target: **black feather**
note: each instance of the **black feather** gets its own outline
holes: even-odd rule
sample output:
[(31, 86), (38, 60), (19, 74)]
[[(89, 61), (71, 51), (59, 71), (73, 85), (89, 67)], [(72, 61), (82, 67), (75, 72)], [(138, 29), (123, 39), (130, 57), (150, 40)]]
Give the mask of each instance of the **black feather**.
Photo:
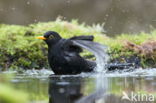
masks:
[(72, 40), (80, 40), (93, 41), (94, 40), (94, 36), (90, 35), (91, 36), (75, 36), (69, 39)]

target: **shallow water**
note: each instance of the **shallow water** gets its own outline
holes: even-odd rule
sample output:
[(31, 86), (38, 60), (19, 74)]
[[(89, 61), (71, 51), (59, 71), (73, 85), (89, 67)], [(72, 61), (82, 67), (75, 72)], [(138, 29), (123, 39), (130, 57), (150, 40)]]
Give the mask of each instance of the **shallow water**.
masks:
[[(24, 91), (28, 93), (30, 97), (30, 102), (28, 103), (48, 103), (48, 101), (51, 103), (129, 103), (133, 102), (144, 103), (151, 103), (153, 102), (149, 100), (150, 95), (156, 96), (156, 69), (150, 69), (146, 70), (140, 69), (138, 69), (134, 71), (116, 71), (112, 73), (88, 73), (90, 74), (83, 73), (79, 75), (61, 75), (63, 76), (56, 75), (52, 75), (52, 72), (48, 70), (39, 70), (41, 71), (31, 70), (27, 71), (22, 74), (21, 74), (14, 72), (3, 72), (3, 74), (15, 74), (16, 76), (9, 81), (9, 85), (19, 90), (20, 90)], [(130, 99), (134, 99), (131, 101), (127, 99), (122, 99), (123, 95), (127, 94)], [(143, 99), (145, 100), (140, 99), (143, 94), (144, 94), (145, 98), (146, 96), (148, 97)], [(134, 95), (138, 95), (134, 98), (130, 97)], [(153, 98), (156, 99), (156, 97)]]

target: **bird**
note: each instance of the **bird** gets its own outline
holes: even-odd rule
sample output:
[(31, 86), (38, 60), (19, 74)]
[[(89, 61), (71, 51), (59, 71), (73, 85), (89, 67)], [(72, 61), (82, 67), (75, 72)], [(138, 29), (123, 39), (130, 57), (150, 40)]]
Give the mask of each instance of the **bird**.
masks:
[(81, 40), (88, 41), (92, 41), (94, 40), (94, 36), (90, 35), (84, 36), (75, 36), (68, 39), (65, 39), (60, 36), (60, 34), (54, 31), (48, 31), (42, 36), (38, 36), (37, 38), (45, 41), (48, 46), (48, 61), (50, 66), (52, 70), (56, 75), (60, 75), (65, 74), (63, 75), (74, 74), (79, 74), (83, 72), (89, 72), (93, 71), (96, 66), (96, 63), (93, 61), (87, 60), (80, 56), (80, 53), (83, 52), (83, 49), (78, 45), (74, 43), (74, 40)]
[[(80, 56), (80, 53), (83, 52), (83, 48), (74, 41), (88, 41), (93, 42), (94, 38), (94, 36), (93, 35), (89, 35), (85, 36), (84, 35), (80, 36), (75, 36), (68, 39), (65, 39), (60, 36), (60, 34), (54, 31), (46, 31), (43, 36), (38, 36), (37, 39), (40, 39), (45, 41), (48, 46), (48, 61), (51, 68), (53, 72), (57, 75), (79, 74), (83, 72), (90, 72), (94, 71), (94, 69), (97, 65), (95, 61), (91, 61), (83, 58), (83, 57)], [(117, 69), (119, 70), (128, 69), (129, 67), (133, 67), (135, 66), (134, 63), (111, 63), (106, 65), (106, 68), (108, 71), (112, 71)]]

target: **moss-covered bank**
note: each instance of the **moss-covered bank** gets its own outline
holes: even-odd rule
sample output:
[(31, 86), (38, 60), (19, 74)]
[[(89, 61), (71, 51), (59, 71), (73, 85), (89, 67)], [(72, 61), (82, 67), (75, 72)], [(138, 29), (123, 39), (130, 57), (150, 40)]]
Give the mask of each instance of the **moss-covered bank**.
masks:
[[(62, 37), (67, 38), (78, 35), (94, 35), (95, 37), (95, 41), (96, 41), (109, 46), (110, 48), (108, 51), (111, 56), (112, 61), (117, 59), (116, 58), (120, 58), (120, 59), (117, 60), (125, 61), (121, 58), (124, 57), (130, 57), (135, 55), (136, 56), (142, 59), (141, 60), (142, 65), (147, 65), (147, 58), (149, 61), (149, 59), (153, 61), (156, 59), (153, 55), (146, 57), (147, 56), (142, 53), (138, 52), (132, 48), (127, 47), (127, 44), (125, 47), (125, 42), (131, 42), (139, 45), (149, 40), (154, 40), (156, 37), (156, 31), (154, 31), (148, 34), (144, 33), (141, 33), (137, 35), (133, 35), (123, 34), (119, 36), (114, 38), (110, 38), (104, 35), (103, 32), (102, 25), (96, 25), (90, 26), (83, 24), (78, 24), (77, 20), (70, 21), (72, 22), (63, 21), (59, 19), (55, 21), (44, 23), (40, 23), (28, 25), (29, 26), (9, 25), (1, 24), (0, 27), (0, 68), (3, 70), (10, 68), (13, 69), (17, 69), (22, 68), (26, 69), (37, 68), (48, 68), (47, 57), (47, 47), (44, 42), (35, 38), (36, 36), (43, 35), (43, 33), (49, 30), (51, 30), (56, 31), (60, 33)], [(83, 55), (89, 55), (88, 53), (84, 53)]]

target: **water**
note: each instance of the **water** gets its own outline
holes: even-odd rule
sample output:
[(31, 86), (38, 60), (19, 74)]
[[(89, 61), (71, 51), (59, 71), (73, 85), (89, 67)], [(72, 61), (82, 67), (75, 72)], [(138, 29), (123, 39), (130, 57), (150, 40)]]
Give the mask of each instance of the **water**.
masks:
[[(32, 70), (33, 73), (29, 74), (31, 71), (27, 71), (23, 74), (13, 72), (6, 73), (8, 72), (2, 73), (5, 74), (16, 74), (15, 78), (10, 78), (9, 85), (18, 90), (20, 90), (24, 91), (28, 93), (30, 97), (29, 99), (30, 103), (48, 103), (48, 101), (50, 101), (49, 103), (131, 103), (130, 101), (122, 99), (123, 93), (124, 91), (127, 95), (131, 95), (131, 93), (135, 93), (139, 95), (140, 92), (145, 94), (148, 95), (156, 95), (156, 79), (155, 75), (156, 73), (156, 69), (151, 69), (147, 70), (139, 70), (140, 71), (145, 73), (139, 74), (138, 70), (133, 71), (134, 72), (120, 72), (119, 74), (117, 70), (115, 73), (108, 73), (103, 75), (103, 77), (99, 78), (98, 77), (99, 73), (90, 73), (84, 74), (84, 73), (77, 75), (61, 75), (63, 76), (55, 75), (48, 75), (53, 72), (46, 70), (42, 70), (42, 74), (43, 72), (45, 74), (41, 76), (39, 71)], [(148, 101), (149, 102), (143, 102), (146, 103), (153, 103)], [(138, 101), (137, 103), (144, 103)], [(0, 78), (2, 78), (2, 75), (0, 75)]]

